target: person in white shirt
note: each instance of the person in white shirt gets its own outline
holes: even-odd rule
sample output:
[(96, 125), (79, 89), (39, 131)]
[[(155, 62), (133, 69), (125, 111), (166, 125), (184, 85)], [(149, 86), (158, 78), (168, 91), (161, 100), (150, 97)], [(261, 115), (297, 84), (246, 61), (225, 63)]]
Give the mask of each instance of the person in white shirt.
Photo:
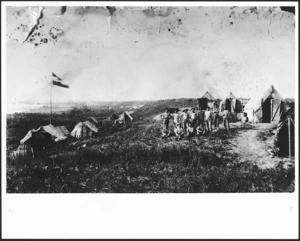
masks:
[(242, 120), (241, 118), (242, 122), (242, 123), (246, 124), (248, 121), (247, 113), (244, 112), (243, 115)]
[(242, 116), (241, 120), (243, 124), (242, 125), (243, 127), (247, 127), (248, 121), (249, 121), (247, 115), (247, 113), (243, 112), (243, 118)]
[(215, 103), (213, 110), (213, 121), (215, 129), (219, 129), (219, 109)]
[[(169, 121), (171, 117), (171, 116), (168, 109), (166, 108), (165, 107), (165, 111), (161, 116), (163, 120), (163, 131), (161, 132), (166, 133), (170, 132), (169, 131)], [(165, 136), (165, 134), (162, 135)]]
[(230, 130), (229, 120), (230, 116), (230, 112), (227, 110), (223, 110), (222, 114), (223, 120), (223, 124), (225, 129), (228, 131)]
[(196, 125), (197, 115), (196, 111), (195, 113), (195, 108), (193, 108), (191, 109), (190, 118), (190, 122), (194, 127)]
[(186, 109), (184, 110), (183, 111), (180, 116), (182, 120), (183, 130), (184, 128), (184, 133), (188, 134), (187, 133), (188, 121), (189, 116), (187, 112), (188, 110)]
[(180, 117), (178, 113), (178, 110), (175, 110), (173, 116), (173, 118), (174, 128), (176, 128), (178, 123), (179, 125), (180, 123)]
[(210, 107), (207, 107), (207, 109), (204, 114), (206, 127), (207, 131), (211, 131), (211, 130), (212, 114), (210, 110)]

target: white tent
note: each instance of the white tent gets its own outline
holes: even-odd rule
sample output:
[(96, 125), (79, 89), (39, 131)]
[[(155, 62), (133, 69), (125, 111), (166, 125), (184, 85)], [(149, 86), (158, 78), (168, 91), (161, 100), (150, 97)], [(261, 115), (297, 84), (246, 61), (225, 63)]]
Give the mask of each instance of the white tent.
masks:
[(120, 114), (118, 119), (116, 119), (116, 122), (121, 123), (125, 123), (127, 121), (132, 121), (133, 119), (133, 118), (129, 112), (127, 111), (125, 111), (121, 114)]
[(233, 113), (241, 113), (243, 108), (242, 102), (238, 100), (235, 95), (231, 92), (230, 92), (228, 96), (223, 100), (220, 103), (220, 109), (221, 111), (226, 109)]
[(198, 101), (197, 105), (198, 103), (198, 108), (201, 108), (202, 110), (207, 108), (208, 107), (213, 108), (215, 103), (216, 103), (219, 101), (213, 97), (207, 90), (204, 95), (200, 98), (198, 98), (197, 103)]
[(60, 132), (64, 134), (66, 136), (70, 135), (70, 133), (66, 128), (65, 126), (57, 126), (56, 129)]
[(90, 137), (93, 135), (93, 132), (97, 133), (98, 132), (98, 128), (95, 125), (95, 124), (89, 121), (84, 121), (86, 122), (81, 122), (77, 123), (73, 130), (72, 129), (71, 136), (78, 138), (76, 139), (78, 139)]
[(57, 142), (63, 140), (67, 139), (67, 136), (66, 131), (68, 132), (66, 128), (64, 126), (58, 127), (54, 127), (54, 126), (50, 124), (46, 126), (42, 126), (37, 129), (34, 129), (30, 130), (20, 142), (20, 144), (23, 144), (32, 138), (33, 134), (33, 133), (40, 132), (44, 132), (49, 133), (52, 139)]
[(250, 122), (265, 122), (269, 123), (275, 121), (279, 121), (281, 113), (289, 108), (287, 104), (275, 88), (274, 88), (272, 84), (269, 89), (263, 94), (261, 93), (256, 95), (256, 97), (252, 97), (246, 105), (244, 109), (244, 110), (247, 114), (248, 118)]

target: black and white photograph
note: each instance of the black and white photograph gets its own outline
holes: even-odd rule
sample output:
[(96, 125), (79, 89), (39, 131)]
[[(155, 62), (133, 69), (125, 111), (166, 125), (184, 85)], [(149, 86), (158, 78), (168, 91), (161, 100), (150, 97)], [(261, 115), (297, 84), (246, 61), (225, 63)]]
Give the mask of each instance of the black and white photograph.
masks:
[(151, 2), (124, 4), (120, 3), (82, 2), (57, 2), (27, 4), (23, 2), (2, 6), (5, 13), (2, 35), (2, 47), (6, 49), (2, 62), (5, 75), (2, 79), (2, 115), (4, 142), (2, 160), (5, 164), (2, 178), (6, 195), (13, 194), (93, 194), (98, 197), (106, 194), (183, 194), (187, 197), (197, 194), (205, 198), (208, 194), (218, 194), (219, 199), (228, 194), (268, 194), (277, 193), (294, 195), (297, 188), (298, 144), (298, 50), (298, 5), (293, 1), (289, 5), (278, 2), (268, 2), (264, 4), (230, 2), (225, 5), (192, 3)]

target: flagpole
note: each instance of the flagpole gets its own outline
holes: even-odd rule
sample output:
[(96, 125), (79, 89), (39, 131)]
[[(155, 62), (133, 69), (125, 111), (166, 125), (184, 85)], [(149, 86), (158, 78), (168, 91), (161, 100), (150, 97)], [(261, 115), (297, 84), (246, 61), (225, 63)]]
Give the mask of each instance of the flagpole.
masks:
[(289, 143), (289, 158), (291, 161), (291, 133), (290, 122), (290, 118), (288, 115), (288, 129)]
[(51, 125), (52, 115), (52, 89), (53, 85), (51, 83), (50, 88), (50, 123)]

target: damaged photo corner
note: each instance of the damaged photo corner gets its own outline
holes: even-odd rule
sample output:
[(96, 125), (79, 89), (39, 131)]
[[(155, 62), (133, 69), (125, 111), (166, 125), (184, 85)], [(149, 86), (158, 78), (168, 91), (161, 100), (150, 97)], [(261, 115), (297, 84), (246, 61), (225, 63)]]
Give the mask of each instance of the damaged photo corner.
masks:
[[(219, 228), (229, 214), (245, 220), (245, 216), (255, 218), (255, 213), (266, 213), (256, 224), (246, 219), (258, 232), (247, 234), (247, 238), (294, 237), (298, 190), (298, 134), (298, 85), (297, 81), (298, 51), (298, 5), (294, 2), (286, 3), (274, 2), (249, 4), (239, 2), (219, 4), (197, 3), (146, 2), (138, 3), (90, 2), (84, 6), (79, 2), (50, 2), (33, 5), (22, 2), (11, 4), (6, 2), (2, 11), (3, 58), (2, 107), (2, 171), (2, 192), (6, 222), (5, 229), (8, 237), (42, 237), (44, 228), (34, 234), (24, 226), (18, 234), (12, 231), (14, 222), (20, 225), (28, 213), (26, 206), (51, 216), (58, 211), (69, 216), (78, 205), (83, 205), (93, 221), (99, 214), (110, 220), (118, 216), (117, 227), (132, 215), (144, 220), (147, 215), (152, 218), (143, 222), (148, 224), (164, 212), (169, 215), (153, 224), (157, 232), (145, 235), (146, 227), (132, 220), (141, 230), (133, 234), (129, 228), (121, 228), (122, 232), (112, 234), (112, 227), (99, 231), (95, 223), (91, 224), (96, 230), (88, 234), (76, 231), (81, 238), (96, 238), (183, 237), (241, 238), (247, 228), (243, 227), (236, 233), (226, 224), (221, 234), (211, 234), (205, 219), (197, 220), (196, 215), (210, 216), (213, 211), (223, 213), (216, 224)], [(279, 228), (279, 223), (271, 222), (276, 231), (260, 230), (259, 226), (269, 221), (274, 208), (282, 218), (291, 220)], [(208, 227), (207, 231), (195, 228), (193, 223), (182, 231), (173, 218), (185, 219), (189, 213), (190, 221)], [(71, 225), (63, 231), (60, 220), (55, 225), (56, 231), (49, 238), (73, 236)], [(160, 228), (168, 219), (168, 227), (177, 230), (170, 234)], [(40, 200), (54, 205), (46, 211)], [(80, 217), (87, 217), (84, 211), (79, 209)], [(104, 220), (97, 220), (97, 224), (108, 225)], [(253, 204), (244, 210), (244, 202)], [(80, 226), (71, 219), (73, 227)]]

